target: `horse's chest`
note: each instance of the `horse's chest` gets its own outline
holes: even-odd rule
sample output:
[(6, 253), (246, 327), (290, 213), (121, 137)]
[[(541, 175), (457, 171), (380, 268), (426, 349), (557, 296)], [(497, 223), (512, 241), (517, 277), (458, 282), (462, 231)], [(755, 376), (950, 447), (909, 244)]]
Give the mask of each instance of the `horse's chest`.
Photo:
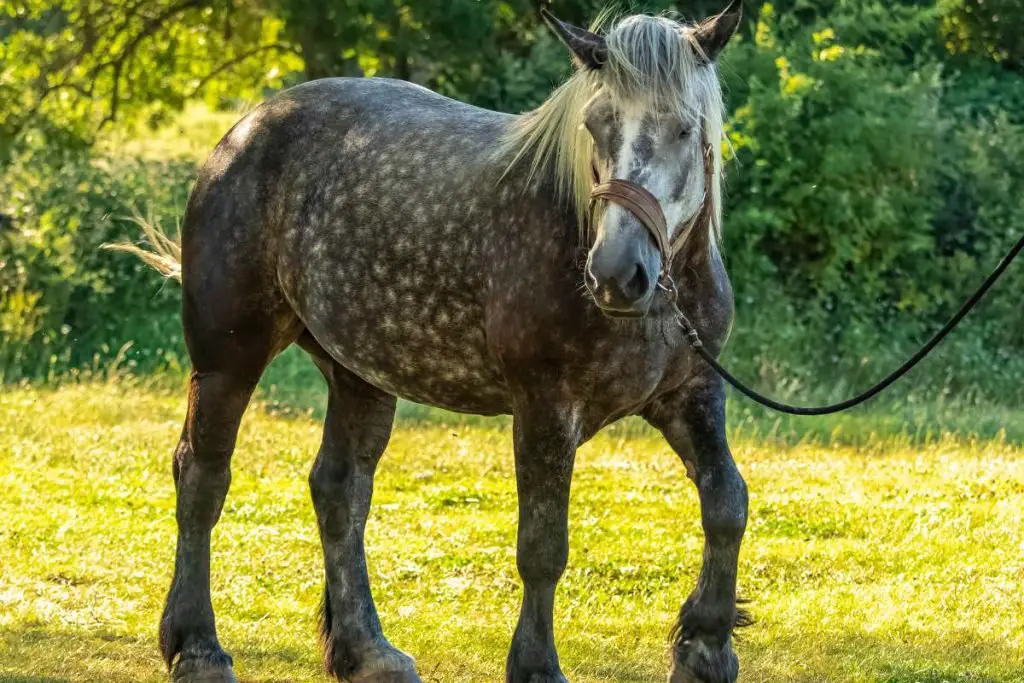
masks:
[(588, 429), (596, 429), (620, 417), (635, 413), (666, 387), (680, 382), (685, 368), (681, 367), (678, 333), (664, 320), (631, 321), (612, 321), (600, 314), (567, 302), (559, 315), (531, 317), (515, 313), (515, 307), (500, 306), (490, 317), (489, 333), (510, 383), (543, 400), (577, 405)]
[(597, 353), (591, 363), (579, 364), (579, 371), (573, 374), (578, 377), (574, 398), (584, 409), (584, 413), (590, 416), (590, 422), (597, 428), (636, 412), (647, 403), (665, 381), (668, 368), (665, 357), (660, 353), (641, 346), (630, 348), (631, 353), (621, 350), (614, 350), (606, 354)]

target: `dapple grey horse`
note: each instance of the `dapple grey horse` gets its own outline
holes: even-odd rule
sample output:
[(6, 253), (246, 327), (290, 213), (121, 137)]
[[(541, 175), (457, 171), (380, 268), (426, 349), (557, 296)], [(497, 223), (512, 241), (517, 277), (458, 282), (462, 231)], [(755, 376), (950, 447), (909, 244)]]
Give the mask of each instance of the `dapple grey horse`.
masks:
[[(719, 254), (722, 105), (715, 61), (739, 22), (739, 1), (697, 25), (643, 15), (623, 17), (599, 34), (546, 17), (577, 63), (574, 75), (537, 109), (519, 117), (482, 110), (401, 81), (327, 78), (286, 90), (247, 115), (222, 140), (201, 172), (188, 204), (178, 254), (149, 254), (147, 260), (183, 282), (183, 327), (193, 367), (185, 425), (174, 457), (178, 534), (174, 576), (160, 626), (161, 651), (179, 683), (235, 681), (230, 660), (217, 639), (210, 593), (210, 541), (226, 496), (238, 424), (261, 374), (274, 357), (294, 342), (306, 350), (328, 381), (329, 399), (323, 440), (309, 479), (322, 541), (326, 576), (322, 623), (326, 667), (336, 678), (359, 683), (418, 682), (413, 660), (385, 639), (370, 591), (363, 541), (376, 467), (389, 441), (397, 397), (467, 413), (512, 415), (519, 504), (517, 563), (524, 587), (520, 616), (507, 660), (506, 680), (513, 683), (564, 683), (553, 635), (553, 603), (568, 552), (567, 509), (576, 448), (603, 427), (627, 415), (641, 415), (664, 434), (699, 491), (705, 540), (702, 571), (673, 628), (671, 682), (731, 683), (738, 677), (731, 632), (748, 619), (736, 604), (737, 559), (746, 521), (747, 491), (726, 443), (724, 385), (693, 352), (671, 314), (675, 303), (689, 313), (705, 344), (717, 354), (727, 338), (733, 311), (732, 291)], [(590, 201), (596, 185), (630, 189), (637, 200)], [(664, 225), (661, 239), (642, 215), (644, 206)]]

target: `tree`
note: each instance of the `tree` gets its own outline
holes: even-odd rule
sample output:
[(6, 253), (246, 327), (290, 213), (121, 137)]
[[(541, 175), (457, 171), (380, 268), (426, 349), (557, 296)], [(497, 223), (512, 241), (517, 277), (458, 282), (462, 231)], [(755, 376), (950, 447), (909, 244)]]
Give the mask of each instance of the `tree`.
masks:
[(187, 99), (199, 97), (244, 99), (259, 96), (264, 87), (280, 87), (287, 76), (303, 67), (299, 49), (283, 34), (284, 23), (256, 1), (242, 0), (16, 0), (0, 9), (0, 102), (0, 162), (29, 130), (89, 143), (99, 130), (119, 119), (143, 115), (157, 117), (166, 110), (179, 108)]
[(469, 96), (494, 70), (507, 50), (523, 50), (529, 27), (537, 25), (531, 3), (490, 0), (454, 0), (444, 3), (391, 0), (57, 0), (16, 0), (0, 9), (0, 164), (29, 131), (42, 131), (51, 142), (56, 137), (88, 145), (106, 125), (140, 116), (156, 119), (192, 98), (203, 97), (213, 104), (261, 98), (265, 88), (276, 88), (303, 79), (348, 75), (388, 75), (428, 84), (458, 96)]
[(347, 0), (343, 2), (326, 2), (322, 0), (279, 0), (278, 7), (289, 37), (299, 46), (306, 61), (306, 78), (316, 78), (328, 76), (385, 74), (412, 80), (429, 81), (435, 72), (435, 66), (487, 48), (490, 40), (502, 29), (501, 17), (516, 4), (491, 0), (453, 0), (443, 3), (390, 0)]

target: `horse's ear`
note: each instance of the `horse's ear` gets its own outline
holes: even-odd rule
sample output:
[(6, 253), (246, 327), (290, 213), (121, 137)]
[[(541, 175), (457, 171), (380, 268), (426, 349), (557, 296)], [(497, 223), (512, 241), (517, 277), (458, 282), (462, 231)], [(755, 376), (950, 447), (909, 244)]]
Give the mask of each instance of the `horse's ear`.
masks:
[(720, 13), (701, 22), (695, 28), (694, 35), (707, 61), (714, 61), (734, 34), (742, 17), (742, 0), (732, 0), (728, 7)]
[(608, 50), (605, 39), (601, 36), (558, 19), (545, 8), (541, 8), (540, 14), (548, 25), (568, 48), (576, 59), (586, 67), (592, 69), (599, 69), (607, 62)]

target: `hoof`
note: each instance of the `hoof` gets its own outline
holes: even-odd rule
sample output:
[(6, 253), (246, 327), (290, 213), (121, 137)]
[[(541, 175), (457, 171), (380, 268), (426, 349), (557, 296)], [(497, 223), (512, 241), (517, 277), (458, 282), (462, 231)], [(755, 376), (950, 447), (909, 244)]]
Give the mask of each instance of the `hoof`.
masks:
[[(192, 658), (179, 660), (174, 667), (172, 679), (174, 683), (237, 683), (237, 679), (233, 673), (229, 657), (223, 654), (223, 657), (212, 658)], [(217, 661), (224, 659), (225, 658), (229, 661)]]
[(416, 674), (414, 658), (385, 642), (365, 655), (362, 664), (358, 670), (340, 678), (348, 683), (421, 683), (421, 678)]
[(525, 683), (568, 683), (568, 680), (560, 671), (553, 674), (543, 673), (524, 674), (510, 673), (506, 672), (506, 683), (512, 683), (521, 681)]
[(415, 671), (402, 671), (398, 672), (378, 672), (370, 673), (351, 679), (351, 683), (421, 683), (421, 680)]
[(738, 676), (738, 660), (728, 641), (721, 648), (712, 648), (699, 639), (682, 640), (674, 647), (673, 668), (668, 678), (669, 683), (735, 683)]

